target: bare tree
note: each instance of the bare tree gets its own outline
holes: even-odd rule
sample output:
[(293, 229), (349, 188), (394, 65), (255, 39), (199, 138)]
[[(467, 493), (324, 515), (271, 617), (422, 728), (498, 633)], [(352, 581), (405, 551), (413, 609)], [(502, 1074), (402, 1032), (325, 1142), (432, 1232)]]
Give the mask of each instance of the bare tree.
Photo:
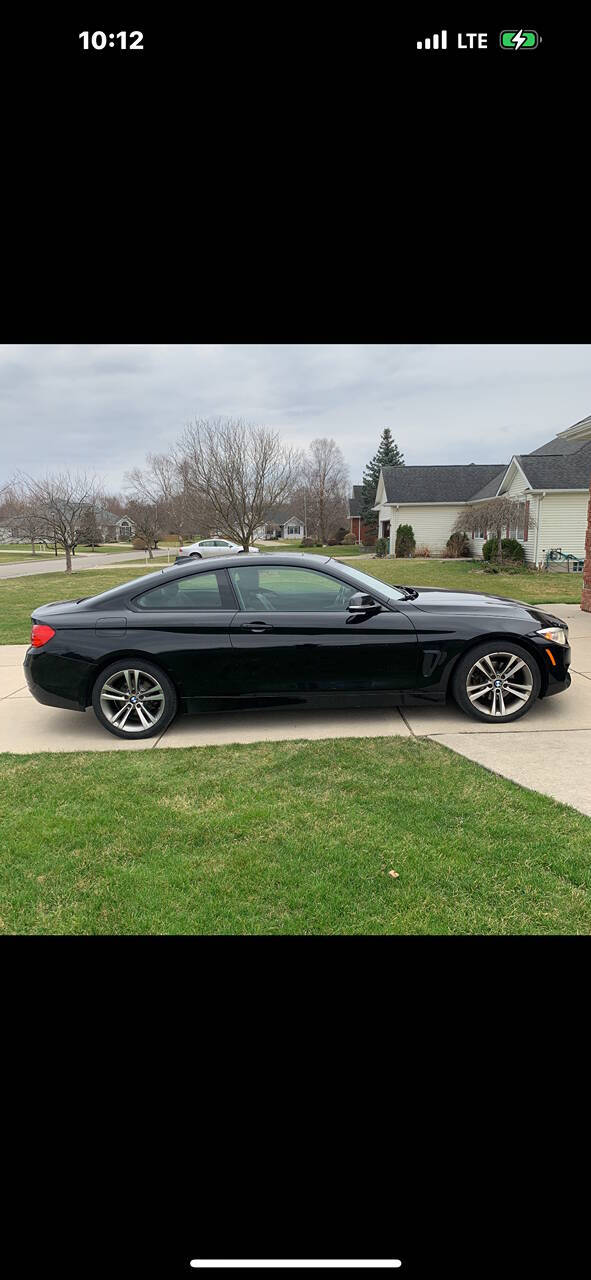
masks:
[(348, 472), (341, 450), (333, 439), (321, 438), (313, 440), (304, 461), (304, 484), (306, 500), (308, 527), (325, 545), (332, 529), (342, 523), (347, 528), (347, 498)]
[(147, 454), (145, 468), (136, 468), (126, 474), (125, 480), (129, 488), (130, 497), (137, 501), (150, 504), (158, 509), (159, 519), (163, 530), (176, 533), (181, 544), (189, 532), (208, 533), (216, 518), (210, 509), (205, 507), (202, 501), (196, 502), (194, 492), (187, 482), (188, 465), (185, 459), (179, 459), (169, 454)]
[(98, 491), (98, 480), (85, 474), (66, 472), (52, 473), (38, 480), (20, 472), (16, 482), (27, 496), (31, 511), (38, 517), (47, 536), (64, 549), (66, 561), (66, 573), (72, 573), (72, 556), (79, 541), (89, 509), (96, 506)]
[(494, 530), (497, 541), (496, 559), (502, 564), (502, 528), (524, 526), (527, 518), (528, 527), (536, 528), (535, 517), (526, 508), (525, 500), (502, 495), (473, 504), (469, 504), (458, 514), (451, 532), (465, 532), (471, 529), (479, 528), (487, 530)]
[(283, 502), (290, 494), (298, 464), (298, 453), (281, 445), (278, 434), (263, 427), (247, 423), (241, 419), (216, 418), (211, 420), (200, 419), (187, 427), (176, 451), (177, 467), (183, 471), (186, 490), (198, 510), (210, 513), (219, 530), (247, 550), (253, 539), (256, 529), (263, 523), (269, 509)]
[(31, 543), (32, 554), (36, 554), (36, 543), (47, 538), (47, 528), (44, 519), (40, 517), (32, 500), (24, 485), (20, 484), (9, 491), (9, 495), (6, 505), (6, 512), (13, 528), (17, 532), (19, 537), (24, 538)]
[(126, 509), (135, 527), (135, 533), (134, 537), (142, 540), (150, 558), (153, 559), (153, 548), (157, 547), (159, 539), (163, 533), (162, 506), (139, 498), (131, 498)]

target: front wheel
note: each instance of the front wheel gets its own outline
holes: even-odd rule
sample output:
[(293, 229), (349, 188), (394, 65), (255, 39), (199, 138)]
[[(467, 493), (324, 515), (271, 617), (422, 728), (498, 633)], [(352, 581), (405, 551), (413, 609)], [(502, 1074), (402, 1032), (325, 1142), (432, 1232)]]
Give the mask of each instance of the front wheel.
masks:
[(156, 665), (143, 660), (132, 659), (115, 661), (101, 673), (94, 685), (92, 696), (92, 705), (98, 720), (107, 730), (116, 736), (130, 740), (150, 737), (164, 732), (176, 713), (178, 702), (176, 691), (168, 676)]
[(541, 681), (537, 662), (529, 652), (520, 646), (511, 642), (496, 641), (478, 645), (465, 654), (456, 667), (452, 681), (452, 691), (457, 703), (466, 714), (487, 723), (506, 723), (518, 719), (530, 710), (540, 693)]

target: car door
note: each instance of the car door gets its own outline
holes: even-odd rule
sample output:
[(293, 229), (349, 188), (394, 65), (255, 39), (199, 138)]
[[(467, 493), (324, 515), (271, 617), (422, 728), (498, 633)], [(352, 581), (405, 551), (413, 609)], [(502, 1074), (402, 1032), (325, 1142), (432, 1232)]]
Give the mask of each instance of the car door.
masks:
[(359, 589), (324, 571), (305, 567), (250, 564), (228, 570), (241, 609), (232, 620), (230, 632), (232, 646), (240, 655), (239, 681), (244, 695), (298, 693), (311, 695), (369, 693), (414, 688), (416, 681), (418, 646), (416, 632), (406, 613), (385, 607), (361, 616), (347, 612), (348, 599)]
[(171, 675), (182, 699), (198, 699), (228, 695), (234, 674), (235, 662), (229, 632), (236, 609), (235, 597), (225, 570), (197, 571), (172, 579), (135, 596), (128, 614), (127, 637), (129, 644), (151, 656)]
[(202, 541), (197, 545), (200, 553), (203, 558), (210, 558), (220, 554), (214, 539), (208, 539)]

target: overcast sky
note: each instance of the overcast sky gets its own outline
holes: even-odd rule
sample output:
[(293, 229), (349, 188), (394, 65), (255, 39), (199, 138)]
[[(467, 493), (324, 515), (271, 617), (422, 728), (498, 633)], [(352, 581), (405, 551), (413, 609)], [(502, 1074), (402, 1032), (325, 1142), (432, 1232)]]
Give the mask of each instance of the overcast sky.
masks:
[(78, 468), (98, 475), (112, 491), (121, 489), (125, 470), (142, 464), (146, 453), (167, 451), (190, 419), (218, 415), (239, 416), (278, 430), (286, 441), (303, 448), (317, 436), (332, 436), (341, 447), (353, 482), (359, 482), (365, 462), (376, 451), (382, 427), (389, 426), (408, 464), (471, 462), (505, 463), (515, 453), (526, 453), (591, 412), (591, 345), (406, 345), (36, 344), (0, 346), (0, 483), (19, 469), (39, 474), (49, 469)]

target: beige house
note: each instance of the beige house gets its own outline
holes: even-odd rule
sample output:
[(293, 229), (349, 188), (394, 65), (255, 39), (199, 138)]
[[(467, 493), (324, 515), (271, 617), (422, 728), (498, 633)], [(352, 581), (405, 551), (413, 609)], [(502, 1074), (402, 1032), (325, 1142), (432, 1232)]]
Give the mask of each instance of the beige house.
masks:
[[(526, 558), (530, 563), (541, 563), (550, 549), (555, 548), (579, 557), (584, 557), (591, 470), (591, 420), (590, 416), (526, 455), (515, 455), (507, 465), (470, 464), (462, 466), (402, 467), (383, 467), (376, 495), (380, 535), (389, 538), (390, 553), (394, 554), (396, 530), (400, 523), (412, 524), (417, 546), (428, 546), (431, 555), (445, 555), (445, 546), (456, 518), (467, 506), (497, 495), (524, 498), (525, 518), (521, 526), (507, 531), (507, 536), (516, 537), (523, 545)], [(480, 555), (489, 530), (467, 527), (472, 555)]]

